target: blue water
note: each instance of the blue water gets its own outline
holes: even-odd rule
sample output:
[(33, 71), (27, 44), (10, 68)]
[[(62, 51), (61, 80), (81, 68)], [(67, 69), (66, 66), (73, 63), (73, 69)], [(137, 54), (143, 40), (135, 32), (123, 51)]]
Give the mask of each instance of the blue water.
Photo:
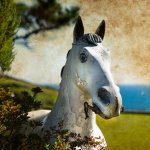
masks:
[(150, 113), (150, 86), (144, 85), (120, 85), (119, 88), (120, 86), (120, 91), (122, 96), (124, 108), (125, 110), (125, 112), (141, 112)]

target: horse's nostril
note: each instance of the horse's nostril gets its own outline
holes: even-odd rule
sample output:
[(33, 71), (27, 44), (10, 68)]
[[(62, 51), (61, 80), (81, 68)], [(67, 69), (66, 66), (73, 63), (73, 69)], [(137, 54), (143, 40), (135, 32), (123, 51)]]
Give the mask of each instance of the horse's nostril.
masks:
[(106, 104), (110, 104), (111, 95), (110, 94), (106, 89), (102, 88), (101, 87), (98, 91), (98, 97), (100, 97), (103, 103)]

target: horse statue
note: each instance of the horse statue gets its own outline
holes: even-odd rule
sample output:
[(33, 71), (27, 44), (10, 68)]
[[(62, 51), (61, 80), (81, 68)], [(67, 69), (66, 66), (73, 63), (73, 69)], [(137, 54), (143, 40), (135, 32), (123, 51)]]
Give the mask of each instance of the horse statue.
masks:
[(122, 107), (122, 99), (118, 87), (113, 80), (112, 75), (110, 69), (110, 54), (109, 50), (102, 45), (102, 41), (104, 37), (105, 31), (105, 21), (103, 20), (98, 27), (95, 33), (84, 34), (84, 28), (81, 17), (79, 16), (74, 27), (72, 48), (68, 51), (66, 63), (61, 72), (61, 80), (59, 92), (57, 100), (55, 105), (51, 112), (46, 110), (42, 110), (31, 112), (30, 111), (29, 116), (33, 119), (40, 118), (43, 123), (41, 130), (44, 131), (49, 130), (51, 126), (56, 126), (59, 122), (63, 121), (63, 129), (66, 129), (74, 133), (79, 133), (82, 137), (87, 136), (91, 136), (95, 138), (101, 137), (99, 138), (104, 140), (101, 145), (100, 144), (98, 150), (102, 147), (106, 147), (107, 145), (103, 135), (96, 123), (96, 113), (103, 118), (107, 119), (118, 116), (120, 114)]

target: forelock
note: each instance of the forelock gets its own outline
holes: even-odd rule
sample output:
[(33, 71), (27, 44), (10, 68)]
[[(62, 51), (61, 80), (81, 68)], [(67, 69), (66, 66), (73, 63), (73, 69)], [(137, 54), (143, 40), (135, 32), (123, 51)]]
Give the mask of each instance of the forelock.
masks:
[(76, 42), (79, 43), (85, 43), (97, 45), (97, 44), (102, 42), (102, 40), (100, 36), (96, 34), (88, 33), (90, 34), (85, 34)]

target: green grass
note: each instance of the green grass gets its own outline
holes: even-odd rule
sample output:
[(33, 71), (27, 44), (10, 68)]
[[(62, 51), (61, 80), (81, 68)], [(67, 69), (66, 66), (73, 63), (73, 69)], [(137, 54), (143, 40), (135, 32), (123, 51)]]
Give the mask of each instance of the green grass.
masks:
[[(19, 80), (6, 77), (2, 77), (4, 78), (0, 78), (0, 87), (9, 87), (10, 90), (14, 92), (18, 93), (25, 90), (25, 91), (29, 91), (30, 92), (32, 88), (37, 87), (36, 85), (23, 81)], [(47, 109), (52, 109), (53, 106), (56, 100), (58, 92), (55, 90), (54, 90), (47, 88), (39, 87), (41, 88), (43, 92), (38, 94), (37, 96), (37, 100), (41, 101), (42, 103), (42, 108)]]
[(97, 122), (101, 129), (104, 135), (108, 145), (108, 149), (111, 150), (149, 150), (150, 148), (150, 115), (146, 114), (121, 114), (119, 117), (113, 118), (109, 120), (105, 120), (99, 117), (97, 117)]
[[(100, 127), (104, 135), (108, 145), (108, 149), (111, 150), (149, 150), (150, 142), (149, 144), (150, 136), (150, 115), (146, 114), (127, 114), (123, 113), (119, 117), (113, 118), (109, 120), (105, 120), (98, 116), (97, 117), (97, 123)], [(37, 87), (35, 85), (22, 81), (5, 77), (0, 79), (0, 87), (10, 87), (10, 89), (16, 92), (19, 92), (25, 90), (30, 91), (33, 87)], [(57, 95), (57, 91), (46, 88), (42, 88), (43, 92), (38, 95), (38, 100), (41, 100), (43, 105), (42, 107), (44, 108), (51, 109), (55, 102)]]

